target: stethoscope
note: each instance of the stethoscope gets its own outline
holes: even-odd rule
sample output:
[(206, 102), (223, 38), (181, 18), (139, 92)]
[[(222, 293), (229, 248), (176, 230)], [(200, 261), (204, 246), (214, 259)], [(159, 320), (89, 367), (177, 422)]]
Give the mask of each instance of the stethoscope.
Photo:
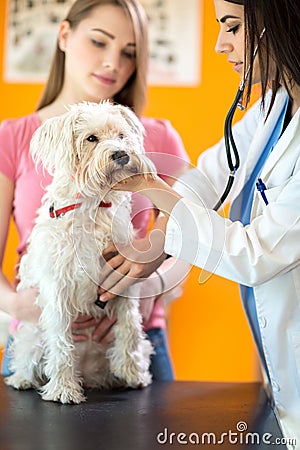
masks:
[[(234, 100), (227, 114), (224, 125), (224, 139), (227, 161), (229, 169), (229, 175), (227, 183), (225, 188), (218, 202), (213, 209), (216, 211), (221, 207), (228, 196), (232, 188), (236, 173), (240, 165), (240, 160), (238, 150), (233, 136), (232, 129), (232, 124), (233, 118), (238, 106), (242, 111), (244, 108), (241, 103), (241, 101), (245, 88), (246, 82), (248, 78), (250, 71), (250, 63), (246, 72), (240, 84)], [(259, 40), (253, 52), (252, 59), (252, 65), (257, 54), (260, 42), (266, 30), (264, 27), (260, 35)], [(261, 180), (260, 187), (265, 188)], [(261, 189), (259, 192), (264, 193), (264, 189)]]

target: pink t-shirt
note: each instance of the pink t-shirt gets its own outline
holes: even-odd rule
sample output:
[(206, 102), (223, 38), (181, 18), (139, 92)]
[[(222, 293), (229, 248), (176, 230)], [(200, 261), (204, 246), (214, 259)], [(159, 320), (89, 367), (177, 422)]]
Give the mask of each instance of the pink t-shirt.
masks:
[[(41, 170), (37, 172), (29, 152), (29, 146), (32, 135), (40, 124), (37, 112), (17, 119), (12, 119), (3, 121), (0, 128), (0, 172), (15, 183), (15, 192), (13, 204), (13, 216), (19, 236), (19, 244), (17, 250), (20, 258), (25, 251), (27, 240), (34, 224), (37, 210), (40, 206), (42, 197), (45, 191), (45, 187), (50, 183), (52, 178), (48, 173)], [(141, 120), (145, 130), (145, 151), (155, 164), (158, 172), (162, 178), (176, 175), (189, 160), (181, 139), (179, 135), (168, 121), (144, 117)], [(141, 237), (146, 234), (150, 216), (150, 212), (153, 207), (150, 201), (140, 194), (133, 194), (132, 211), (132, 219), (134, 226), (138, 230)], [(151, 316), (144, 329), (165, 327), (165, 316), (162, 301), (157, 300)]]

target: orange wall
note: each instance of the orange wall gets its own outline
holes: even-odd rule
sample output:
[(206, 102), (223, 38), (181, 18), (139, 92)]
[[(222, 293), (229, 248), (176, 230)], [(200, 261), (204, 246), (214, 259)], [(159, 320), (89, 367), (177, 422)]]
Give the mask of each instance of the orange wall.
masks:
[[(252, 380), (257, 378), (256, 357), (251, 338), (239, 299), (237, 285), (214, 275), (201, 286), (198, 282), (200, 269), (194, 267), (187, 281), (183, 297), (171, 306), (169, 324), (170, 343), (177, 379), (210, 380)], [(202, 150), (216, 142), (222, 135), (224, 118), (228, 108), (231, 103), (239, 81), (228, 66), (225, 56), (219, 56), (214, 53), (214, 46), (218, 31), (212, 0), (203, 0), (203, 18), (200, 24), (202, 31), (202, 72), (200, 85), (192, 88), (170, 88), (150, 87), (146, 115), (169, 118), (182, 137), (193, 163), (195, 163), (198, 155)], [(42, 89), (42, 85), (7, 84), (0, 78), (0, 120), (7, 117), (15, 117), (31, 112), (35, 107)], [(17, 237), (12, 226), (8, 250), (5, 262), (5, 272), (12, 278), (15, 257), (14, 250)], [(0, 0), (0, 69), (2, 74), (5, 6), (5, 0)]]

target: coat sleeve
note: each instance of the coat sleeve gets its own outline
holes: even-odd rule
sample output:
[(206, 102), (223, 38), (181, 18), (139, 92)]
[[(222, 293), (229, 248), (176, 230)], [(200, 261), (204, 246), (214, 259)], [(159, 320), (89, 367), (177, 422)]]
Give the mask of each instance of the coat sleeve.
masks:
[(238, 221), (232, 221), (207, 208), (203, 204), (186, 199), (180, 200), (173, 209), (167, 228), (165, 248), (165, 252), (206, 270), (245, 285), (254, 287), (290, 270), (300, 263), (300, 248), (298, 244), (300, 235), (300, 160), (298, 159), (294, 173), (280, 191), (275, 199), (248, 225), (244, 226)]
[[(224, 188), (226, 161), (222, 141), (199, 157), (198, 168), (186, 173), (174, 187), (184, 197), (173, 209), (167, 228), (165, 249), (166, 253), (173, 255), (208, 271), (248, 286), (257, 286), (280, 274), (286, 273), (300, 263), (300, 246), (298, 245), (300, 234), (300, 161), (299, 153), (300, 139), (298, 127), (285, 152), (287, 158), (281, 157), (274, 171), (272, 181), (277, 181), (268, 192), (270, 199), (268, 206), (258, 205), (249, 225), (244, 226), (239, 222), (222, 217), (212, 209), (219, 194)], [(262, 135), (261, 130), (264, 126), (264, 121), (258, 104), (251, 109), (240, 123), (235, 126), (235, 136), (241, 155), (241, 171), (235, 183), (230, 198), (234, 197), (245, 179), (244, 166), (248, 165), (247, 154), (253, 137)]]

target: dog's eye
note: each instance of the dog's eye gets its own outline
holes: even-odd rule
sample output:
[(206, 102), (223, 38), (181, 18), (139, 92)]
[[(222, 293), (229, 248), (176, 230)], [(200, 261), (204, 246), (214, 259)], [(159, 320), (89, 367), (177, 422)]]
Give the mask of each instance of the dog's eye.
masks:
[(122, 139), (126, 138), (125, 137), (124, 133), (120, 132), (118, 135), (118, 138), (122, 140)]
[(90, 142), (98, 142), (99, 140), (95, 135), (91, 135), (86, 139)]

